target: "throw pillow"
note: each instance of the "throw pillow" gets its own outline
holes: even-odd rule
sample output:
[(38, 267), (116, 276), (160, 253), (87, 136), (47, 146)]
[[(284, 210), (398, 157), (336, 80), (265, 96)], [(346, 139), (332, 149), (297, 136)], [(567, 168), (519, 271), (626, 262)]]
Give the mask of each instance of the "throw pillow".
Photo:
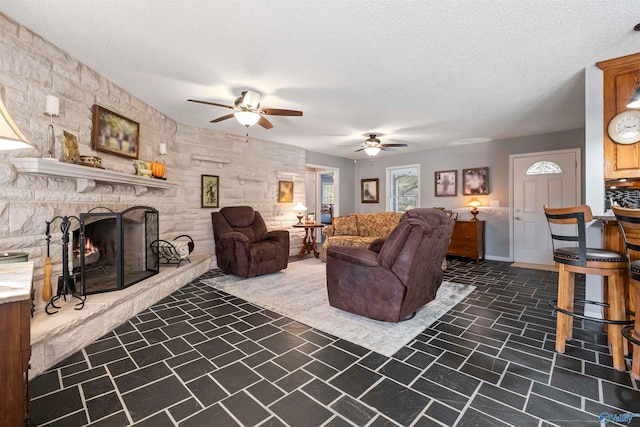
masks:
[(350, 215), (345, 217), (334, 217), (333, 220), (334, 231), (334, 235), (351, 235), (353, 236), (358, 235), (358, 231), (356, 219), (355, 215)]

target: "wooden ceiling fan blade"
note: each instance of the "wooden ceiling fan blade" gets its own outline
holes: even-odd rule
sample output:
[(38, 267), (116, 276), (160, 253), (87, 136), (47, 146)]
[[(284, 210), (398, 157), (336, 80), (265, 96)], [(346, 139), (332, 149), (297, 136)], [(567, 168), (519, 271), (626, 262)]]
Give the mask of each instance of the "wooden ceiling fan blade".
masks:
[(211, 123), (217, 123), (234, 117), (234, 115), (233, 113), (231, 114), (214, 119), (209, 122)]
[(260, 118), (257, 123), (258, 124), (264, 128), (266, 129), (270, 129), (273, 128), (273, 125), (265, 118), (261, 115)]
[(261, 108), (259, 112), (266, 115), (289, 116), (302, 116), (304, 112), (300, 111), (294, 110), (281, 109), (265, 108)]
[(357, 152), (361, 151), (365, 149), (365, 147), (361, 147), (363, 148), (360, 148), (354, 151)]
[(399, 143), (393, 143), (389, 144), (382, 144), (379, 146), (384, 147), (407, 147), (408, 145), (409, 144)]
[(209, 105), (217, 106), (227, 108), (234, 109), (234, 107), (232, 106), (206, 101), (196, 100), (192, 99), (188, 99), (187, 101), (192, 102), (204, 104)]

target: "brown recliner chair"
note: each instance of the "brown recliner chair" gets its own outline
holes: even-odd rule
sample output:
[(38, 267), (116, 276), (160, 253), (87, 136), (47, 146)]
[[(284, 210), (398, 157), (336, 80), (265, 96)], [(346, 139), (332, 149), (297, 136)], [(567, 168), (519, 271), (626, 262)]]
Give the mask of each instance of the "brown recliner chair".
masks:
[(326, 270), (328, 296), (330, 305), (343, 310), (378, 320), (397, 322), (413, 316), (418, 309), (434, 299), (443, 277), (442, 265), (454, 226), (454, 221), (441, 211), (427, 208), (420, 208), (407, 211), (385, 241), (374, 241), (368, 249), (342, 246), (333, 246), (328, 249)]
[(251, 277), (276, 272), (287, 268), (288, 264), (290, 243), (288, 231), (282, 230), (268, 231), (265, 223), (260, 213), (247, 206), (239, 206), (235, 207), (226, 207), (217, 212), (212, 212), (212, 220), (217, 261), (218, 267), (224, 271), (242, 277)]

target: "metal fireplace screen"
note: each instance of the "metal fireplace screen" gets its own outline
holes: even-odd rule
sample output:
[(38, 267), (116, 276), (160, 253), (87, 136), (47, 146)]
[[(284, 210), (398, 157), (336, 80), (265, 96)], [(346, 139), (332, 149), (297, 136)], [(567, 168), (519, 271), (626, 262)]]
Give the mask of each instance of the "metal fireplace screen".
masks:
[(74, 274), (81, 282), (85, 295), (122, 289), (159, 273), (158, 255), (151, 250), (151, 243), (159, 239), (158, 211), (152, 207), (136, 206), (119, 213), (115, 212), (92, 212), (80, 214), (80, 221), (85, 232), (74, 231)]

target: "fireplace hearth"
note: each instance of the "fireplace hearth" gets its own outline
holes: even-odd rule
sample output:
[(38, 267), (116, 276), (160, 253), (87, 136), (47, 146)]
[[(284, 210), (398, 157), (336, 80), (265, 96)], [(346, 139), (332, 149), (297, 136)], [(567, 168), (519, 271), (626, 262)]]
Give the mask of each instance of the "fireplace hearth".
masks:
[(80, 283), (84, 295), (123, 289), (159, 273), (159, 256), (151, 250), (151, 243), (159, 239), (158, 211), (152, 207), (135, 206), (118, 213), (101, 206), (79, 215), (81, 227), (73, 232), (73, 274), (76, 283)]

